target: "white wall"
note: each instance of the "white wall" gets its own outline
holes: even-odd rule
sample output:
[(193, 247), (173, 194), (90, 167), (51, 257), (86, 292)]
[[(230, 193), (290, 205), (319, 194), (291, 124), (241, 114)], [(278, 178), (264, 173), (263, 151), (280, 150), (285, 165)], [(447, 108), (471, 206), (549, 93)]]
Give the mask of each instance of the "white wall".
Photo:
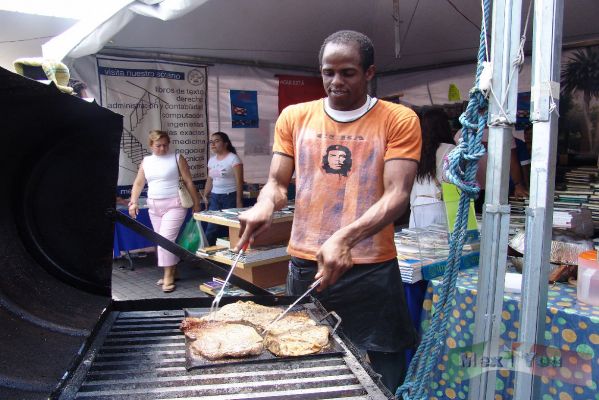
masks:
[[(249, 155), (245, 153), (245, 140), (251, 140), (250, 136), (259, 135), (262, 139), (268, 141), (268, 149), (272, 149), (274, 127), (278, 114), (278, 80), (275, 76), (275, 71), (245, 66), (223, 65), (217, 65), (208, 68), (208, 123), (210, 132), (223, 131), (229, 135), (244, 163), (244, 174), (246, 182), (266, 183), (271, 157), (270, 153), (265, 155)], [(231, 128), (231, 119), (230, 90), (250, 90), (258, 92), (258, 102), (259, 128)]]

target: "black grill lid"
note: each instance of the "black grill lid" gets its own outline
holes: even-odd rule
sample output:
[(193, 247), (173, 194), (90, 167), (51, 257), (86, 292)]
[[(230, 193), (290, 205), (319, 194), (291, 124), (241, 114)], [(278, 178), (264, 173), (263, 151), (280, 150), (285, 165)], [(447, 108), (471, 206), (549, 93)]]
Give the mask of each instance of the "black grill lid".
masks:
[(110, 302), (113, 225), (104, 215), (104, 209), (114, 206), (118, 169), (119, 143), (122, 126), (122, 117), (98, 106), (61, 92), (53, 85), (46, 85), (20, 76), (0, 68), (0, 106), (2, 117), (0, 168), (2, 184), (0, 200), (0, 362), (0, 398), (46, 399), (75, 358), (82, 344), (96, 324), (102, 311)]

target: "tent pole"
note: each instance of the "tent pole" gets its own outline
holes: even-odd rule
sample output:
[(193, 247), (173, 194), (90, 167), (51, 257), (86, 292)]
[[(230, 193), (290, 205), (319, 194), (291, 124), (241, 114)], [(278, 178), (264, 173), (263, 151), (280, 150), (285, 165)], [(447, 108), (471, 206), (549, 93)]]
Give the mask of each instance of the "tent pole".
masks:
[[(530, 363), (543, 354), (535, 354), (534, 345), (543, 345), (545, 341), (545, 322), (547, 307), (548, 277), (549, 258), (552, 236), (553, 204), (555, 181), (555, 165), (557, 146), (558, 113), (552, 98), (559, 99), (559, 84), (560, 80), (563, 0), (536, 0), (534, 7), (534, 21), (530, 119), (533, 123), (533, 135), (530, 198), (529, 206), (526, 211), (526, 230), (521, 313), (518, 339), (519, 349), (513, 352), (516, 372), (514, 399), (540, 399), (540, 377), (532, 374)], [(551, 360), (557, 364), (560, 360)]]
[(503, 301), (510, 209), (508, 202), (508, 194), (509, 166), (513, 126), (516, 120), (517, 83), (518, 79), (517, 66), (512, 65), (518, 54), (520, 33), (521, 9), (521, 0), (494, 0), (493, 4), (491, 50), (491, 61), (493, 65), (492, 93), (489, 102), (489, 128), (488, 155), (482, 229), (482, 237), (478, 278), (477, 307), (473, 337), (473, 345), (482, 344), (483, 354), (476, 359), (490, 361), (489, 365), (476, 365), (492, 368), (470, 380), (469, 400), (488, 399), (495, 398), (496, 369), (493, 360), (499, 360), (503, 349), (499, 349), (499, 341)]

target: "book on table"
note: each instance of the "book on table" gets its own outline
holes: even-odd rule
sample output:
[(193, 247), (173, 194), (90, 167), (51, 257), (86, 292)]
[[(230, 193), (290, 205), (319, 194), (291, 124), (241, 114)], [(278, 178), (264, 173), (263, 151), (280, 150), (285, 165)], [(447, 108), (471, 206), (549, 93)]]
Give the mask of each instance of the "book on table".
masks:
[(228, 247), (223, 246), (217, 244), (217, 245), (200, 248), (196, 251), (197, 255), (202, 256), (208, 256), (213, 255), (220, 251), (226, 250)]
[[(211, 296), (216, 296), (222, 288), (224, 282), (225, 281), (219, 278), (215, 277), (208, 281), (203, 282), (199, 285), (199, 289), (203, 292)], [(250, 293), (233, 285), (229, 284), (228, 283), (224, 293), (225, 296), (250, 296)], [(276, 286), (270, 287), (266, 289), (274, 295), (276, 296), (285, 295), (286, 293), (286, 284), (282, 284)]]
[[(262, 246), (246, 250), (239, 258), (239, 262), (244, 263), (249, 263), (277, 258), (287, 256), (287, 245), (271, 245), (269, 246)], [(214, 255), (223, 257), (233, 261), (238, 257), (238, 253), (228, 249), (217, 251)]]
[[(402, 279), (404, 283), (415, 283), (422, 280), (429, 280), (444, 274), (449, 254), (449, 235), (445, 226), (432, 225), (425, 228), (409, 228), (395, 234), (394, 238), (397, 252), (397, 257)], [(464, 244), (460, 261), (459, 270), (478, 266), (480, 242), (477, 235), (471, 235), (473, 239)]]

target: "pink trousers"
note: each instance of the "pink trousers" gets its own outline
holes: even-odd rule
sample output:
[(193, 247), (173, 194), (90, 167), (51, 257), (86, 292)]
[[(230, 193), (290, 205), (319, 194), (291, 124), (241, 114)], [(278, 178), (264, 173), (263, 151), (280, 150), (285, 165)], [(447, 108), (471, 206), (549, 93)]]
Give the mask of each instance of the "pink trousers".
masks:
[[(173, 242), (176, 240), (178, 233), (187, 213), (187, 209), (181, 207), (180, 199), (176, 197), (165, 199), (148, 199), (147, 203), (149, 207), (149, 215), (154, 231)], [(178, 257), (159, 246), (157, 248), (157, 263), (159, 267), (168, 267), (176, 265), (180, 261)]]

